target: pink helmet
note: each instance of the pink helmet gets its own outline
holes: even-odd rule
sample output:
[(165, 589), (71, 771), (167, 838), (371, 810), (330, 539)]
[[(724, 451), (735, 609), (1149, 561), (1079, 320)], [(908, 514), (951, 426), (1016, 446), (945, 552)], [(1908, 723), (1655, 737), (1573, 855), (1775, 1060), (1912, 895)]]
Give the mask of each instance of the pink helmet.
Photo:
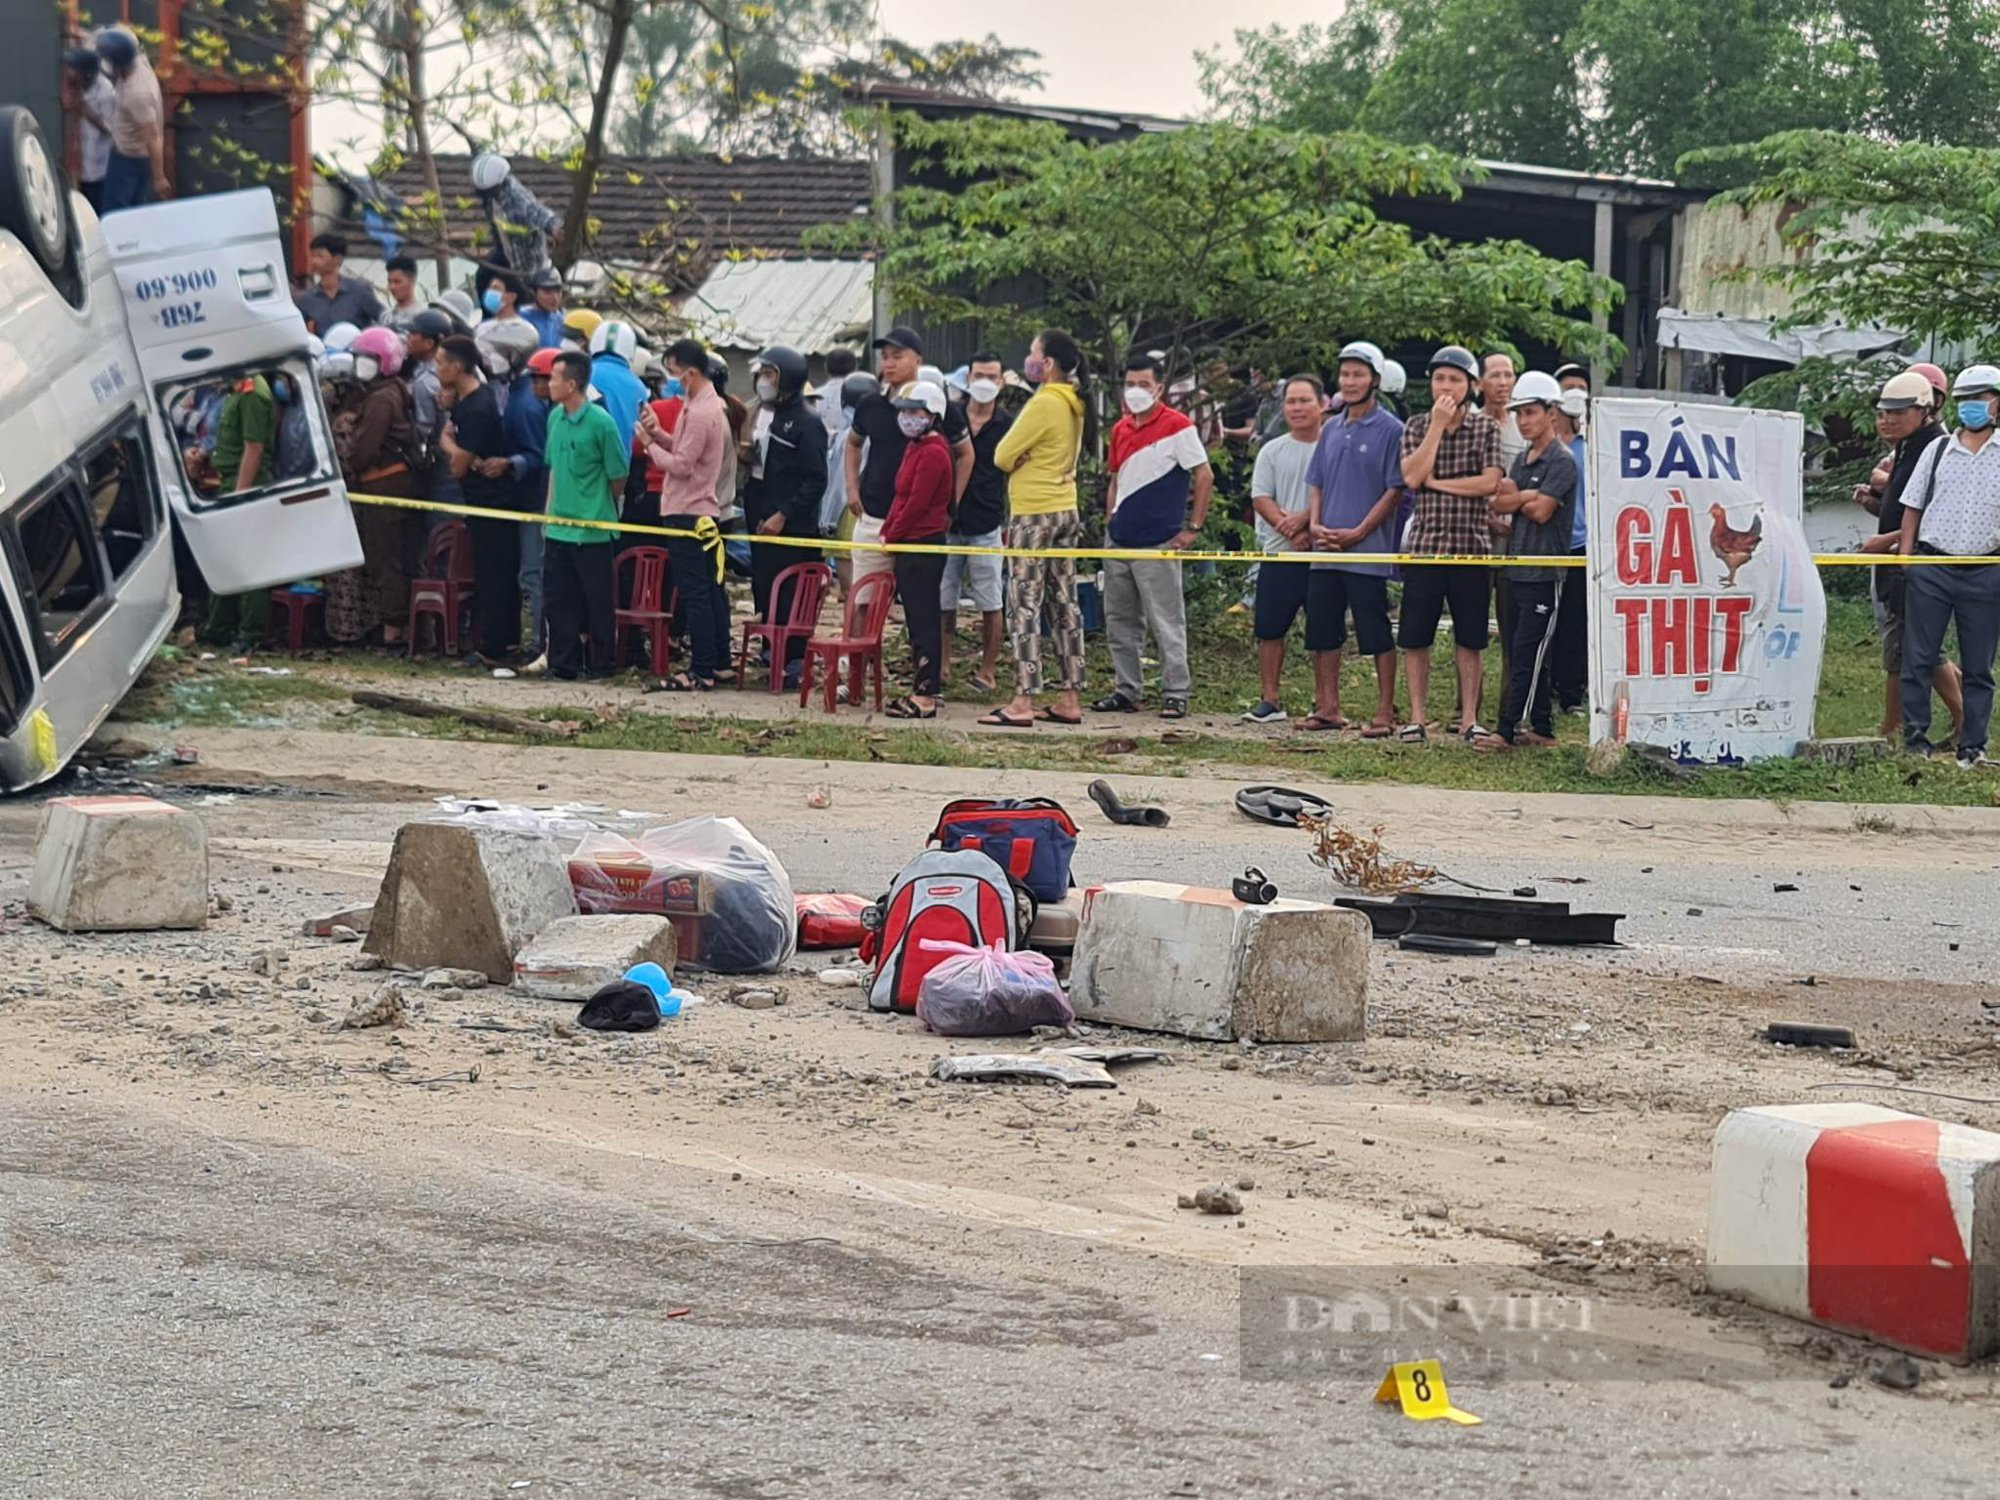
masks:
[(1941, 398), (1948, 391), (1949, 382), (1943, 370), (1935, 364), (1927, 363), (1917, 363), (1909, 366), (1909, 371), (1924, 377), (1938, 393)]
[(378, 364), (383, 375), (393, 377), (399, 373), (405, 358), (405, 346), (401, 337), (393, 330), (380, 326), (374, 326), (364, 330), (355, 337), (349, 348), (349, 353), (357, 358), (364, 356), (372, 357)]

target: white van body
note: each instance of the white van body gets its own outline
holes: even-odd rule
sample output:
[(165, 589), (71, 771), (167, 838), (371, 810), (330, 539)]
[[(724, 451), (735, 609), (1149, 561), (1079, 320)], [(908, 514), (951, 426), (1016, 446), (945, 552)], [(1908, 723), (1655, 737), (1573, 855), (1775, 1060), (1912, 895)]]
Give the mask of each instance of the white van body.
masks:
[[(144, 206), (112, 215), (101, 226), (140, 369), (153, 403), (161, 471), (176, 520), (208, 586), (219, 594), (236, 594), (361, 565), (362, 552), (308, 355), (308, 330), (289, 293), (275, 203), (269, 191), (258, 189)], [(168, 423), (174, 399), (197, 383), (233, 378), (278, 364), (288, 365), (309, 394), (319, 461), (314, 475), (216, 499), (205, 499), (189, 490)]]
[[(58, 772), (130, 690), (173, 625), (179, 608), (169, 515), (178, 521), (208, 582), (221, 594), (251, 591), (359, 565), (362, 552), (332, 452), (331, 433), (308, 358), (307, 331), (288, 294), (273, 199), (261, 190), (133, 209), (111, 217), (107, 236), (82, 198), (67, 194), (56, 226), (56, 175), (24, 111), (0, 107), (1, 169), (15, 174), (0, 190), (0, 790), (22, 790)], [(316, 474), (214, 501), (191, 492), (164, 405), (195, 376), (227, 378), (253, 364), (296, 371), (311, 409)]]

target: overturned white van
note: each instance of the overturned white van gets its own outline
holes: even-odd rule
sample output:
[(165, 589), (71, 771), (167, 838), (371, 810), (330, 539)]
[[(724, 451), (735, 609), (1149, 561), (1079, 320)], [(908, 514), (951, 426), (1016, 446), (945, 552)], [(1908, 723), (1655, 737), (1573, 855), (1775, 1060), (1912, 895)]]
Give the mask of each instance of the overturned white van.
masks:
[[(0, 789), (18, 790), (55, 775), (128, 692), (173, 624), (178, 608), (169, 524), (178, 524), (207, 582), (220, 594), (242, 593), (358, 565), (362, 555), (308, 353), (308, 333), (288, 294), (275, 205), (263, 190), (154, 205), (111, 216), (102, 226), (81, 199), (68, 193), (31, 115), (0, 106)], [(173, 421), (195, 391), (282, 373), (302, 408), (306, 446), (287, 474), (204, 488), (191, 475)]]

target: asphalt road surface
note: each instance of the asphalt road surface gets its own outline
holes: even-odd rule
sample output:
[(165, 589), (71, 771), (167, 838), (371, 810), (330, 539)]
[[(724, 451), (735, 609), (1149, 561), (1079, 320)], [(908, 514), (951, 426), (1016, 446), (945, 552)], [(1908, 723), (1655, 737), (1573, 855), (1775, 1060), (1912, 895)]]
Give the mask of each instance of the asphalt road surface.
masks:
[[(637, 1095), (625, 1134), (502, 1125), (436, 1130), (441, 1097), (418, 1088), (366, 1106), (344, 1087), (281, 1097), (220, 1072), (141, 1076), (82, 1030), (62, 1063), (17, 1059), (0, 1077), (0, 1493), (36, 1497), (247, 1496), (1182, 1497), (1350, 1495), (1947, 1496), (1990, 1494), (2000, 1442), (1991, 1374), (1941, 1372), (1910, 1394), (1842, 1376), (1866, 1350), (1818, 1363), (1782, 1319), (1736, 1323), (1659, 1301), (1602, 1311), (1662, 1357), (1574, 1379), (1516, 1370), (1466, 1372), (1452, 1392), (1484, 1425), (1415, 1424), (1370, 1400), (1379, 1370), (1245, 1379), (1236, 1266), (1226, 1258), (943, 1212), (914, 1194), (812, 1195), (781, 1176), (690, 1162), (747, 1148), (728, 1115), (679, 1126)], [(1993, 961), (1992, 871), (2000, 840), (1975, 818), (1920, 834), (1859, 829), (1777, 810), (1677, 809), (1612, 799), (1465, 798), (1391, 790), (1340, 793), (1359, 819), (1387, 818), (1392, 852), (1436, 861), (1462, 880), (1627, 912), (1625, 961), (1658, 969), (1976, 983)], [(372, 743), (234, 736), (204, 747), (205, 774), (367, 782), (349, 798), (244, 798), (201, 808), (234, 878), (281, 883), (263, 851), (286, 839), (381, 846), (429, 790), (600, 799), (617, 808), (739, 811), (772, 841), (800, 886), (877, 890), (953, 791), (988, 791), (942, 772), (412, 745), (393, 749), (408, 792), (397, 801)], [(1011, 789), (1059, 793), (1086, 824), (1078, 881), (1143, 875), (1216, 884), (1254, 862), (1296, 894), (1329, 894), (1294, 836), (1249, 825), (1227, 809), (1227, 784), (1192, 779), (1135, 786), (1176, 811), (1164, 835), (1102, 825), (1071, 778), (1021, 778)], [(34, 809), (0, 805), (0, 899), (19, 897)], [(1093, 1171), (1058, 1129), (1042, 1149), (1072, 1198)], [(88, 947), (32, 932), (38, 976)], [(0, 1009), (61, 1017), (61, 979)], [(1357, 1254), (1335, 1242), (1295, 1246), (1281, 1259), (1310, 1264)], [(1581, 955), (1574, 974), (1602, 978), (1612, 956)], [(1640, 1109), (1579, 1130), (1640, 1129)], [(0, 947), (30, 952), (31, 931), (0, 929)], [(806, 811), (804, 790), (832, 787), (827, 814)], [(1034, 1169), (1009, 1168), (1011, 1192), (1034, 1194)], [(338, 888), (330, 855), (306, 900)], [(851, 1145), (856, 1183), (871, 1164), (862, 1134)]]

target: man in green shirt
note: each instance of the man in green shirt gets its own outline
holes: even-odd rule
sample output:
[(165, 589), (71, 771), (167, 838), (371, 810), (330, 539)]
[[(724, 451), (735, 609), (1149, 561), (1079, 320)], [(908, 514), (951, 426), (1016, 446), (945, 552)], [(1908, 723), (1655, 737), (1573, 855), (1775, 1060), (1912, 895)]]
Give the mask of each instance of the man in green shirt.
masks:
[[(206, 465), (216, 486), (211, 493), (218, 497), (250, 492), (267, 484), (272, 480), (276, 408), (268, 383), (261, 375), (238, 378), (223, 400), (218, 419), (216, 440)], [(241, 653), (262, 643), (268, 626), (269, 590), (257, 590), (242, 595), (213, 595), (203, 635), (205, 640)]]
[(545, 456), (549, 477), (544, 564), (544, 584), (550, 676), (574, 681), (585, 659), (579, 637), (588, 638), (587, 676), (609, 676), (615, 669), (615, 532), (561, 524), (565, 519), (616, 523), (631, 454), (609, 413), (588, 401), (592, 362), (587, 354), (566, 351), (558, 356), (550, 375), (551, 400)]

